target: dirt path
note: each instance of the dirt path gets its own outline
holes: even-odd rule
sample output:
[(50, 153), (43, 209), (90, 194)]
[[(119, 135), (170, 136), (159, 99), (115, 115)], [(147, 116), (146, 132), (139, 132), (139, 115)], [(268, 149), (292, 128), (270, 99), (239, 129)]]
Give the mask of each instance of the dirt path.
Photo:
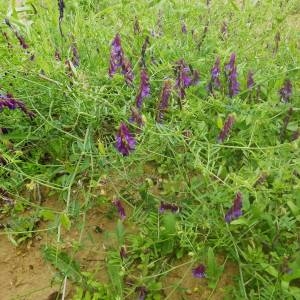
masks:
[(8, 239), (6, 235), (0, 235), (0, 243), (1, 247), (0, 256), (0, 289), (1, 293), (0, 300), (34, 300), (38, 299), (43, 300), (47, 300), (50, 295), (59, 289), (59, 286), (51, 286), (51, 280), (56, 271), (48, 264), (46, 264), (42, 258), (40, 249), (41, 245), (41, 241), (33, 241), (28, 248), (24, 247), (16, 248)]

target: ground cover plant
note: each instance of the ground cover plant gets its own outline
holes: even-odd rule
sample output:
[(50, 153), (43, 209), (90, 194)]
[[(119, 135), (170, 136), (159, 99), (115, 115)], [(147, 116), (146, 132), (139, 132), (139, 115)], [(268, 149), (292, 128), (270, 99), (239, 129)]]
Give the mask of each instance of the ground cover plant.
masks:
[[(300, 4), (297, 0), (283, 1), (178, 1), (14, 0), (8, 1), (0, 0), (0, 174), (0, 223), (1, 253), (12, 254), (11, 244), (24, 254), (31, 270), (36, 267), (32, 257), (42, 257), (47, 269), (40, 268), (37, 274), (49, 273), (48, 284), (54, 288), (37, 297), (42, 289), (38, 277), (30, 283), (30, 289), (20, 290), (21, 282), (8, 279), (17, 267), (5, 255), (1, 256), (2, 272), (0, 299), (300, 299), (300, 177), (299, 152)], [(14, 286), (14, 291), (7, 293), (8, 287)]]

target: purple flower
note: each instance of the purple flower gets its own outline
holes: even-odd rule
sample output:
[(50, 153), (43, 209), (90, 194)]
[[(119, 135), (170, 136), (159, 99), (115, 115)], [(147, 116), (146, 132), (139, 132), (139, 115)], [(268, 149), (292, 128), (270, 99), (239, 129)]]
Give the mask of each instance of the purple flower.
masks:
[(139, 90), (138, 94), (136, 98), (136, 107), (139, 109), (143, 108), (142, 107), (143, 101), (146, 97), (150, 96), (150, 91), (149, 78), (146, 69), (142, 68), (141, 73), (140, 77), (141, 77)]
[(229, 63), (225, 66), (225, 71), (228, 79), (229, 89), (229, 96), (232, 97), (238, 94), (239, 92), (239, 84), (237, 81), (237, 74), (236, 61), (236, 57), (235, 53), (232, 53), (230, 59)]
[(282, 88), (279, 90), (279, 94), (281, 97), (281, 101), (285, 103), (289, 102), (290, 98), (292, 94), (292, 84), (290, 80), (288, 79), (286, 79), (284, 84)]
[(133, 136), (129, 131), (125, 123), (121, 123), (116, 138), (116, 147), (119, 152), (124, 156), (126, 156), (135, 149), (136, 141)]
[(144, 121), (142, 116), (139, 110), (135, 107), (131, 107), (131, 116), (129, 120), (129, 122), (134, 123), (136, 123), (139, 128), (140, 128), (144, 125)]
[(128, 85), (132, 85), (133, 80), (134, 76), (131, 65), (130, 61), (124, 56), (124, 52), (121, 45), (121, 39), (119, 34), (116, 34), (115, 38), (114, 39), (111, 44), (110, 59), (109, 76), (112, 77), (117, 71), (120, 67), (122, 70), (122, 74), (124, 75), (125, 81)]
[(187, 34), (187, 27), (185, 23), (183, 21), (181, 28), (181, 32), (185, 34)]
[(13, 95), (9, 94), (5, 95), (0, 94), (0, 110), (1, 112), (4, 108), (8, 108), (10, 110), (20, 109), (22, 111), (32, 120), (35, 115), (32, 111), (28, 110), (23, 102), (14, 98)]
[(206, 276), (205, 271), (206, 269), (204, 265), (203, 264), (199, 264), (197, 267), (192, 270), (192, 273), (195, 278), (205, 278)]
[(238, 219), (242, 214), (242, 194), (239, 192), (237, 193), (232, 206), (228, 211), (225, 216), (225, 220), (228, 224), (229, 223), (233, 220)]
[(193, 85), (196, 85), (199, 81), (199, 73), (196, 71), (191, 71), (190, 67), (185, 63), (183, 59), (181, 59), (176, 63), (175, 70), (177, 77), (176, 81), (175, 86), (178, 90), (179, 98), (182, 99), (185, 97), (185, 89)]
[(172, 82), (169, 80), (165, 80), (164, 83), (160, 99), (157, 110), (156, 121), (159, 123), (161, 123), (163, 119), (164, 115), (168, 108), (169, 103), (169, 99), (172, 91)]
[(179, 212), (180, 209), (179, 208), (176, 204), (166, 203), (161, 202), (159, 209), (159, 212), (162, 213), (166, 211), (167, 210), (172, 211), (170, 212), (175, 213)]
[(218, 56), (217, 58), (214, 65), (211, 70), (211, 79), (209, 84), (208, 87), (207, 87), (210, 93), (214, 93), (213, 92), (214, 89), (219, 89), (221, 86), (220, 79), (219, 79), (221, 71), (220, 68), (220, 59)]
[(142, 287), (138, 287), (136, 288), (136, 292), (137, 292), (139, 296), (138, 299), (141, 300), (145, 300), (146, 297), (148, 292), (145, 286), (140, 286)]
[(254, 87), (255, 83), (253, 78), (253, 74), (254, 75), (252, 71), (249, 71), (247, 77), (247, 87), (248, 89), (252, 89)]
[(116, 34), (115, 38), (114, 39), (111, 44), (110, 59), (109, 76), (112, 77), (116, 72), (118, 68), (122, 67), (123, 62), (124, 58), (124, 53), (121, 44), (121, 39), (119, 34)]
[(238, 94), (239, 92), (239, 84), (237, 80), (237, 75), (236, 66), (235, 66), (232, 71), (229, 75), (229, 95), (231, 98)]
[(125, 81), (128, 85), (132, 85), (134, 77), (134, 76), (131, 65), (130, 61), (126, 58), (123, 58), (122, 69), (122, 74), (124, 75)]
[(218, 143), (223, 143), (226, 138), (227, 138), (232, 127), (235, 121), (235, 119), (233, 115), (229, 115), (226, 120), (224, 125), (217, 139)]
[(229, 63), (225, 66), (225, 70), (227, 74), (230, 74), (233, 70), (235, 66), (236, 58), (236, 54), (234, 53), (232, 53), (230, 59)]
[(121, 246), (120, 251), (120, 256), (122, 260), (126, 258), (127, 258), (127, 253), (126, 246)]
[(118, 199), (117, 199), (113, 201), (113, 203), (117, 209), (119, 213), (119, 215), (121, 219), (122, 220), (123, 220), (127, 217), (126, 216), (125, 210), (120, 200)]

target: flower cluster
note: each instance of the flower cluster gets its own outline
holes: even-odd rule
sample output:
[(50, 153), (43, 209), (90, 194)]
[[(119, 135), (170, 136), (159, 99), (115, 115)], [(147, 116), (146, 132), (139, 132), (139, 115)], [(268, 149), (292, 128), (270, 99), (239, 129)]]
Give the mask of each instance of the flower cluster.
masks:
[(211, 79), (209, 83), (207, 88), (210, 93), (213, 93), (213, 90), (216, 89), (220, 89), (221, 85), (220, 78), (219, 78), (221, 73), (220, 64), (220, 59), (218, 56), (217, 58), (214, 65), (211, 70)]
[(225, 220), (228, 224), (229, 223), (234, 220), (238, 218), (242, 215), (242, 194), (239, 192), (237, 193), (232, 206), (227, 212), (225, 216)]
[(139, 91), (136, 98), (136, 103), (135, 103), (137, 108), (140, 109), (142, 108), (143, 101), (145, 98), (150, 96), (150, 92), (149, 77), (147, 73), (146, 69), (143, 68), (141, 71), (141, 76), (140, 74), (141, 79), (140, 84)]
[(136, 123), (136, 125), (140, 128), (144, 125), (144, 121), (143, 117), (140, 112), (136, 107), (131, 107), (131, 117), (129, 118), (129, 122), (132, 123)]
[(119, 34), (116, 34), (115, 38), (114, 39), (111, 44), (110, 59), (109, 76), (112, 77), (117, 71), (120, 67), (122, 70), (122, 74), (124, 75), (125, 81), (128, 85), (131, 85), (133, 80), (133, 74), (131, 64), (127, 58), (125, 58), (121, 43), (121, 38)]
[(236, 57), (235, 53), (232, 53), (230, 59), (229, 63), (225, 66), (225, 70), (228, 80), (228, 84), (229, 96), (232, 97), (233, 97), (239, 93), (239, 84), (237, 80), (237, 72), (236, 61)]
[(217, 139), (218, 143), (223, 143), (226, 138), (227, 138), (232, 127), (235, 121), (235, 119), (233, 115), (229, 115), (219, 135)]
[(130, 132), (128, 128), (125, 123), (121, 123), (116, 138), (116, 147), (120, 153), (122, 153), (123, 156), (128, 156), (130, 152), (131, 152), (135, 149), (136, 141), (132, 134)]
[(195, 267), (192, 271), (193, 276), (196, 278), (205, 278), (206, 276), (205, 272), (206, 270), (205, 266), (202, 264), (198, 265), (196, 268)]
[(1, 112), (4, 108), (8, 108), (10, 110), (20, 109), (22, 111), (32, 120), (35, 115), (32, 111), (28, 110), (23, 102), (14, 98), (13, 95), (9, 94), (4, 95), (0, 94), (0, 110)]
[(117, 199), (113, 201), (113, 203), (117, 209), (121, 220), (123, 220), (127, 217), (126, 216), (125, 210), (120, 200), (118, 199)]
[(164, 117), (164, 115), (168, 108), (169, 103), (169, 99), (172, 91), (172, 82), (169, 80), (165, 80), (163, 86), (163, 87), (157, 109), (156, 121), (159, 123), (161, 123)]
[(289, 102), (290, 98), (292, 94), (292, 84), (290, 80), (288, 79), (286, 79), (284, 84), (282, 88), (279, 90), (279, 94), (281, 97), (281, 101), (285, 103)]
[(185, 89), (193, 85), (196, 85), (199, 81), (199, 73), (196, 71), (191, 71), (190, 67), (185, 63), (183, 59), (182, 59), (177, 62), (175, 67), (176, 79), (175, 87), (178, 89), (178, 94), (180, 99), (184, 99), (184, 98), (186, 94)]

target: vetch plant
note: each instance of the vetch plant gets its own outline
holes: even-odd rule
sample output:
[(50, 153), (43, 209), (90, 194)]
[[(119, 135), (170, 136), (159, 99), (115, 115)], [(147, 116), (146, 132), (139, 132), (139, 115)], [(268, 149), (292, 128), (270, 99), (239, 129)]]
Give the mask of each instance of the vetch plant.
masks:
[(116, 138), (116, 147), (119, 152), (124, 156), (128, 156), (135, 148), (136, 144), (136, 141), (132, 134), (130, 132), (128, 128), (125, 123), (121, 123)]
[(292, 80), (286, 79), (283, 86), (282, 87), (279, 91), (279, 94), (281, 98), (281, 101), (285, 103), (289, 102), (292, 95), (292, 85), (291, 81)]
[(242, 214), (242, 196), (241, 192), (239, 192), (237, 193), (232, 206), (227, 212), (225, 216), (225, 220), (228, 224), (229, 223), (234, 220), (239, 218)]
[(206, 272), (205, 274), (206, 268), (203, 264), (199, 264), (197, 267), (192, 270), (192, 273), (195, 278), (197, 278), (201, 279), (206, 277)]
[(231, 98), (238, 94), (239, 92), (239, 84), (237, 80), (237, 75), (236, 58), (236, 54), (232, 52), (229, 63), (225, 66), (225, 74), (227, 75), (228, 85), (229, 95)]
[(113, 203), (114, 205), (117, 209), (121, 220), (123, 220), (127, 217), (126, 216), (125, 210), (121, 201), (122, 200), (116, 199), (112, 201), (114, 202)]
[(169, 80), (165, 80), (163, 84), (163, 88), (161, 94), (158, 104), (156, 116), (156, 120), (159, 124), (160, 123), (163, 121), (164, 115), (168, 109), (169, 105), (169, 100), (172, 90), (172, 82)]
[(150, 89), (149, 78), (146, 69), (143, 68), (141, 71), (140, 76), (140, 85), (138, 93), (136, 97), (136, 107), (141, 110), (143, 102), (145, 98), (150, 96)]
[(217, 139), (218, 143), (223, 143), (225, 140), (229, 135), (230, 131), (232, 128), (235, 121), (235, 119), (233, 115), (229, 115), (226, 120), (222, 129), (219, 134), (218, 138)]

